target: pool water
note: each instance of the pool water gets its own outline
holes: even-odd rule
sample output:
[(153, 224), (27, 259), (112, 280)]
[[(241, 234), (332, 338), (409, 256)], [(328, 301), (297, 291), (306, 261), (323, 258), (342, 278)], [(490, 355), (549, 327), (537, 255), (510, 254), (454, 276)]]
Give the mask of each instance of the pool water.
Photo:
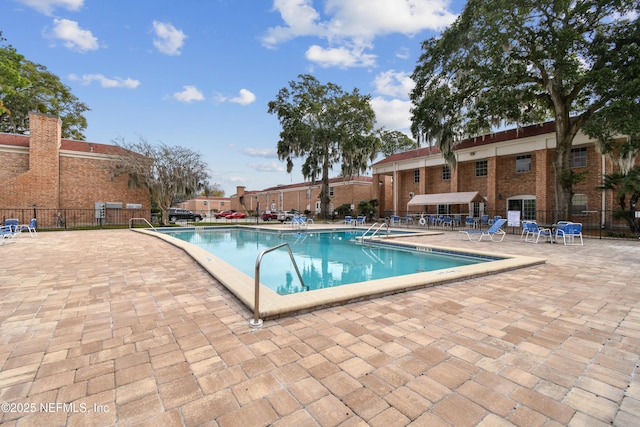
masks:
[(169, 235), (200, 247), (251, 277), (255, 278), (255, 262), (261, 252), (285, 242), (289, 244), (304, 282), (304, 286), (300, 283), (286, 248), (281, 248), (264, 255), (261, 262), (260, 283), (282, 295), (308, 291), (435, 270), (447, 269), (489, 261), (485, 258), (462, 255), (402, 249), (397, 247), (360, 244), (356, 238), (362, 235), (364, 231), (349, 230), (325, 232), (282, 233), (234, 228), (230, 229), (167, 231)]

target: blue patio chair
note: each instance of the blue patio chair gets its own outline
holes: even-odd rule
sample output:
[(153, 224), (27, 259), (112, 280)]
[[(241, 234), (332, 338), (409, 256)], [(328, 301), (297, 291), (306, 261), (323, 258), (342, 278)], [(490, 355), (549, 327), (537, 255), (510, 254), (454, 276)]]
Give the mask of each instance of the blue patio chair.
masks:
[(474, 217), (470, 216), (467, 216), (465, 220), (465, 223), (467, 227), (474, 228), (476, 227), (476, 223)]
[[(582, 229), (582, 223), (566, 223), (562, 229), (557, 229), (556, 236), (557, 241), (561, 235), (564, 245), (578, 245), (583, 246)], [(576, 242), (579, 237), (579, 243)]]
[(481, 215), (480, 219), (481, 223), (481, 225), (489, 225), (489, 216), (487, 215)]
[(352, 216), (345, 216), (344, 221), (345, 224), (347, 225), (351, 225), (351, 224), (353, 220)]
[(461, 224), (461, 215), (457, 214), (453, 216), (453, 224), (457, 227), (459, 227)]
[(532, 227), (529, 225), (536, 222), (535, 221), (527, 220), (524, 221), (522, 221), (521, 226), (522, 226), (521, 241), (524, 237), (526, 239), (531, 231), (532, 231)]
[(542, 237), (546, 238), (548, 242), (553, 242), (553, 233), (551, 229), (547, 228), (543, 228), (539, 227), (537, 223), (533, 222), (528, 224), (529, 231), (525, 238), (525, 242), (538, 243), (541, 236)]
[(366, 223), (366, 216), (362, 215), (358, 215), (360, 216), (357, 216), (355, 224), (356, 226), (363, 225), (363, 227)]
[[(502, 230), (502, 226), (506, 223), (506, 219), (498, 219), (488, 230), (475, 229), (461, 230), (458, 232), (466, 234), (468, 240), (473, 241), (482, 241), (485, 237), (494, 242), (502, 242), (506, 234), (505, 230)], [(478, 239), (473, 239), (472, 236), (479, 236)]]
[(444, 227), (448, 227), (452, 228), (453, 221), (451, 217), (447, 215), (448, 216), (442, 216), (440, 221), (440, 225), (444, 228)]
[(4, 245), (10, 243), (15, 243), (15, 239), (20, 233), (14, 229), (12, 225), (4, 225), (0, 227), (0, 244)]
[(436, 215), (430, 215), (429, 218), (429, 223), (433, 226), (435, 226), (437, 223), (437, 219)]
[(19, 228), (19, 220), (17, 219), (5, 219), (4, 222), (4, 226), (8, 226), (11, 227), (12, 231), (16, 232)]
[(396, 215), (392, 215), (390, 218), (390, 225), (400, 225), (400, 217)]
[(553, 227), (552, 231), (556, 230), (555, 231), (555, 235), (556, 241), (560, 239), (561, 237), (560, 233), (564, 230), (565, 226), (571, 223), (570, 221), (558, 221)]
[(35, 237), (37, 234), (37, 229), (36, 231), (37, 226), (37, 222), (36, 218), (32, 218), (30, 222), (31, 223), (27, 224), (19, 225), (18, 229), (21, 232), (25, 230), (28, 231), (31, 237)]

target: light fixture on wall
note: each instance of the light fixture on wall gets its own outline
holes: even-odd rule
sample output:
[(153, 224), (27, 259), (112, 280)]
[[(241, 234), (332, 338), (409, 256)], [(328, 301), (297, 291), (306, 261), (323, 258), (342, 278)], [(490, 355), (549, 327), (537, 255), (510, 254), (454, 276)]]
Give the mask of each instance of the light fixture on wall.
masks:
[(414, 192), (410, 192), (409, 195), (409, 197), (410, 199), (414, 197)]
[(503, 200), (503, 197), (501, 193), (499, 193), (498, 196), (498, 200), (501, 200), (499, 201)]
[(473, 152), (468, 153), (471, 155), (469, 156), (475, 156), (475, 154), (477, 153)]

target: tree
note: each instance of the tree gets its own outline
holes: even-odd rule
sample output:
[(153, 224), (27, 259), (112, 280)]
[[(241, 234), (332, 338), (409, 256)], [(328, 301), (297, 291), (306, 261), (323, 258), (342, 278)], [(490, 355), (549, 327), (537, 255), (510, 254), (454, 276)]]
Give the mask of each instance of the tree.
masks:
[(374, 159), (380, 149), (380, 141), (374, 133), (375, 114), (369, 103), (371, 96), (362, 96), (356, 88), (350, 93), (346, 93), (337, 85), (330, 83), (323, 85), (311, 75), (299, 75), (299, 81), (291, 81), (287, 87), (280, 90), (275, 100), (268, 103), (268, 113), (277, 115), (282, 127), (277, 147), (279, 159), (287, 162), (287, 172), (291, 173), (294, 157), (306, 157), (301, 169), (304, 177), (313, 181), (321, 175), (321, 211), (325, 217), (330, 214), (329, 173), (335, 163), (341, 162), (341, 175), (347, 178), (366, 171), (370, 161)]
[(455, 23), (439, 37), (426, 40), (422, 45), (423, 51), (413, 75), (416, 85), (410, 96), (414, 104), (412, 112), (412, 132), (419, 140), (436, 143), (448, 161), (455, 166), (453, 149), (462, 138), (480, 135), (505, 124), (525, 125), (539, 123), (550, 118), (555, 122), (557, 151), (554, 159), (556, 208), (560, 211), (560, 217), (569, 217), (575, 177), (570, 167), (571, 144), (579, 131), (601, 111), (622, 100), (632, 100), (637, 104), (640, 97), (640, 77), (638, 12), (640, 7), (636, 0), (470, 0)]
[[(635, 166), (625, 173), (617, 172), (605, 175), (602, 189), (613, 191), (615, 196), (618, 201), (619, 209), (613, 212), (614, 218), (620, 219), (621, 218), (628, 222), (631, 231), (637, 232), (640, 225), (638, 221), (635, 217), (635, 213), (638, 202), (640, 199), (640, 166)], [(627, 206), (627, 197), (629, 197), (629, 202)]]
[(378, 132), (382, 144), (381, 153), (387, 157), (391, 156), (392, 154), (418, 148), (418, 143), (400, 131), (391, 131), (384, 129), (380, 129)]
[[(10, 45), (0, 46), (0, 131), (4, 132), (24, 134), (29, 130), (28, 117), (29, 112), (36, 111), (57, 116), (62, 120), (62, 138), (81, 140), (85, 139), (83, 132), (87, 126), (87, 121), (83, 114), (91, 109), (72, 94), (70, 88), (63, 84), (57, 76), (47, 70), (45, 66), (28, 61)], [(0, 34), (0, 42), (4, 40)]]
[(125, 150), (129, 154), (121, 155), (110, 171), (113, 177), (123, 174), (128, 174), (130, 187), (141, 186), (148, 189), (153, 200), (162, 211), (162, 223), (167, 218), (169, 209), (178, 197), (189, 198), (193, 196), (207, 184), (208, 175), (207, 166), (202, 159), (201, 154), (184, 147), (176, 146), (169, 146), (163, 143), (154, 145), (142, 138), (136, 143), (129, 143), (122, 139), (115, 141), (116, 145)]
[(208, 183), (204, 185), (203, 189), (200, 193), (201, 196), (210, 197), (224, 197), (225, 193), (225, 192), (220, 186), (218, 183), (208, 184)]

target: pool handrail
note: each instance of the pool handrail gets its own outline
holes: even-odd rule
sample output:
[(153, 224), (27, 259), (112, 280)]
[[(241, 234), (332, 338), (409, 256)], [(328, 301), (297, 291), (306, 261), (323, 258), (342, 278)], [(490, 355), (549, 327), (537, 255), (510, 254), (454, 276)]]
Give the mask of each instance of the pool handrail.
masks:
[(385, 222), (384, 222), (380, 224), (376, 222), (370, 226), (363, 234), (360, 238), (362, 243), (363, 241), (364, 243), (364, 239), (368, 232), (372, 230), (375, 226), (379, 225), (378, 229), (373, 230), (372, 234), (369, 236), (369, 243), (371, 243), (373, 237), (384, 227), (386, 227), (387, 237), (389, 234), (389, 224)]
[(284, 246), (286, 246), (288, 252), (292, 262), (301, 284), (304, 288), (304, 282), (298, 268), (289, 245), (286, 241), (280, 244), (262, 251), (257, 257), (255, 265), (255, 283), (254, 306), (254, 318), (250, 322), (250, 326), (257, 328), (261, 327), (263, 322), (259, 317), (259, 298), (260, 276), (260, 267), (262, 258), (265, 254), (278, 249)]
[(134, 220), (141, 220), (145, 222), (151, 229), (155, 230), (155, 227), (145, 218), (130, 218), (129, 223), (129, 227), (130, 229), (133, 228), (133, 224), (132, 224)]

